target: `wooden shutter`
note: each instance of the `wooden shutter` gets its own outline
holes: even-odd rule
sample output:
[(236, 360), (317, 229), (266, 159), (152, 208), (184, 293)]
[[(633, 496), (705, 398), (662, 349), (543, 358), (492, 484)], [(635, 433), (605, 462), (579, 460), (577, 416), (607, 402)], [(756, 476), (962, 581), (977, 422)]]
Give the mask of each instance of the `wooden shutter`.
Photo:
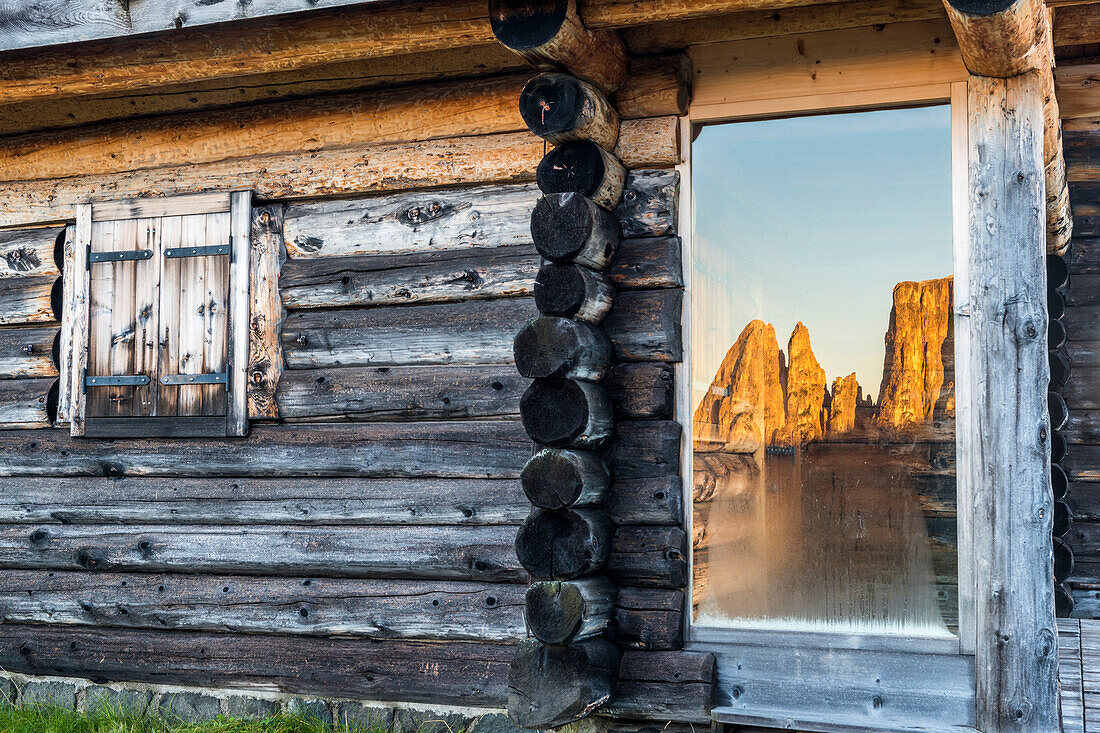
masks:
[(247, 271), (238, 265), (248, 261), (248, 233), (235, 231), (233, 221), (248, 221), (251, 195), (226, 193), (89, 205), (90, 213), (78, 218), (75, 248), (86, 251), (73, 253), (74, 267), (84, 254), (86, 278), (66, 300), (66, 314), (72, 314), (73, 370), (73, 400), (72, 431), (74, 435), (155, 437), (245, 434), (247, 423), (243, 420), (244, 362), (234, 331), (243, 331), (247, 345)]

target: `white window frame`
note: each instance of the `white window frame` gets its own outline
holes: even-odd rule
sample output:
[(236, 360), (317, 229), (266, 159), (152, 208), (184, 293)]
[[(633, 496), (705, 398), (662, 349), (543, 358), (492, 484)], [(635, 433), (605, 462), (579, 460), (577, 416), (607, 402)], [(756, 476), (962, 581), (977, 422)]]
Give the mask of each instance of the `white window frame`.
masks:
[[(686, 594), (685, 648), (715, 652), (718, 659), (719, 701), (715, 716), (720, 722), (779, 727), (808, 731), (903, 730), (967, 730), (975, 727), (975, 592), (971, 517), (972, 474), (963, 464), (974, 456), (967, 443), (971, 404), (966, 393), (957, 394), (956, 441), (958, 470), (959, 640), (819, 632), (792, 632), (722, 629), (692, 625), (692, 572)], [(696, 125), (789, 117), (824, 113), (949, 104), (951, 120), (954, 282), (968, 283), (968, 196), (967, 81), (945, 82), (785, 99), (693, 105), (681, 123), (682, 148), (680, 218), (685, 287), (682, 317), (685, 345), (683, 361), (677, 365), (677, 415), (684, 428), (681, 453), (686, 531), (692, 536), (691, 311), (694, 214), (691, 179), (691, 144)], [(964, 314), (968, 288), (954, 288), (956, 385), (964, 389), (970, 364), (968, 330)]]

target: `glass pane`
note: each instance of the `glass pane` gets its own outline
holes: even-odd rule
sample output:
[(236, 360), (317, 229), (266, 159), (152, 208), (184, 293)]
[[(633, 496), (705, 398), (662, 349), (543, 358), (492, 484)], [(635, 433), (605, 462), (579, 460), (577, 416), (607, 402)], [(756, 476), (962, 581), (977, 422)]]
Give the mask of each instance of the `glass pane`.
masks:
[(704, 126), (693, 143), (692, 170), (695, 211), (691, 294), (694, 507), (693, 598), (695, 623), (705, 626), (948, 636), (957, 630), (957, 576), (950, 138), (949, 107), (940, 106)]

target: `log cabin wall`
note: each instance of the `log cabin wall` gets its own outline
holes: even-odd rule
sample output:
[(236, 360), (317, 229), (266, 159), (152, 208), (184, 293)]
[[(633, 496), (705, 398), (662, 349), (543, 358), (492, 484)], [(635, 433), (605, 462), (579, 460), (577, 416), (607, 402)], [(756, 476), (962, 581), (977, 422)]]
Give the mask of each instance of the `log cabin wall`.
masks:
[[(503, 708), (515, 645), (526, 636), (523, 612), (529, 577), (516, 556), (514, 538), (532, 509), (518, 478), (534, 447), (520, 420), (520, 398), (528, 384), (514, 366), (513, 338), (537, 311), (532, 291), (541, 261), (531, 239), (530, 214), (541, 194), (533, 180), (547, 146), (525, 128), (516, 100), (533, 73), (511, 57), (485, 51), (467, 77), (314, 97), (0, 136), (0, 226), (0, 482), (0, 668), (12, 672), (118, 681), (251, 688), (388, 701)], [(254, 281), (247, 439), (73, 439), (57, 410), (58, 366), (67, 351), (59, 332), (62, 251), (75, 205), (81, 201), (233, 189), (254, 190), (252, 254), (281, 262), (277, 284)], [(622, 198), (610, 215), (621, 241), (606, 274), (617, 293), (602, 325), (616, 360), (603, 382), (615, 410), (615, 435), (600, 449), (614, 476), (604, 511), (614, 526), (605, 575), (619, 587), (603, 634), (623, 649), (611, 715), (704, 723), (713, 691), (713, 657), (681, 650), (686, 551), (679, 471), (680, 426), (673, 420), (673, 365), (680, 357), (681, 261), (677, 228), (679, 120), (687, 100), (685, 59), (677, 54), (635, 59), (613, 102), (622, 121), (613, 153), (627, 169)], [(440, 77), (455, 75), (458, 62), (442, 54)]]

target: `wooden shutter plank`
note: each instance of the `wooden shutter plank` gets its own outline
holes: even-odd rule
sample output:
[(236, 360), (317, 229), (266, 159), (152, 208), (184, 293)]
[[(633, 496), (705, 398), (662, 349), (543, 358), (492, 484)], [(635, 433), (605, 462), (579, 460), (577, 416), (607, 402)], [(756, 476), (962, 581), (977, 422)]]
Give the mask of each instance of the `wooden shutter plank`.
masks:
[[(134, 375), (135, 285), (137, 262), (132, 260), (93, 265), (93, 269), (111, 269), (113, 287), (110, 301), (109, 368), (108, 372), (94, 372), (97, 376), (102, 374), (119, 375)], [(135, 388), (130, 385), (95, 390), (109, 393), (109, 401), (105, 408), (108, 416), (134, 416)], [(126, 220), (115, 223), (115, 242), (111, 249), (117, 251), (132, 251), (137, 249), (137, 236), (138, 226), (136, 220)]]
[[(228, 326), (230, 266), (229, 255), (199, 257), (205, 266), (206, 278), (204, 362), (204, 373), (224, 373), (227, 369)], [(203, 395), (203, 415), (225, 415), (227, 411), (227, 384), (214, 384), (201, 387)], [(231, 214), (227, 212), (211, 214), (207, 218), (207, 244), (230, 243)]]
[[(183, 259), (162, 257), (158, 257), (160, 264), (160, 279), (158, 343), (158, 371), (160, 375), (177, 373), (180, 346), (179, 341), (180, 285)], [(172, 216), (162, 218), (161, 239), (162, 250), (182, 246), (183, 216)], [(158, 415), (165, 416), (177, 415), (180, 387), (159, 385)]]
[(159, 294), (161, 247), (160, 242), (162, 219), (158, 218), (138, 219), (137, 232), (138, 248), (152, 250), (153, 259), (135, 262), (136, 278), (134, 285), (134, 326), (133, 373), (149, 375), (151, 382), (147, 385), (133, 388), (134, 396), (133, 416), (155, 416), (158, 410), (157, 397), (159, 390), (157, 355), (157, 339), (159, 319)]
[[(91, 375), (110, 375), (110, 342), (114, 293), (114, 265), (98, 264), (90, 267), (90, 306), (87, 373)], [(118, 248), (117, 241), (118, 222), (92, 223), (91, 252), (111, 251)], [(108, 416), (112, 393), (116, 387), (86, 390), (86, 412), (88, 417)]]
[[(181, 259), (180, 275), (178, 324), (179, 336), (179, 351), (175, 374), (200, 374), (203, 369), (203, 318), (202, 314), (205, 291), (205, 275), (204, 258), (187, 257)], [(202, 386), (184, 385), (179, 387), (177, 415), (182, 416), (202, 415)], [(183, 217), (182, 246), (202, 246), (206, 244), (207, 217), (198, 215)]]
[(71, 338), (73, 334), (73, 314), (77, 278), (86, 278), (86, 270), (76, 271), (73, 260), (76, 235), (76, 225), (68, 225), (65, 230), (61, 262), (57, 263), (61, 269), (62, 281), (62, 309), (60, 315), (61, 326), (58, 344), (58, 362), (59, 388), (56, 418), (58, 423), (69, 423), (71, 419), (73, 396), (71, 380), (73, 357), (73, 351)]

